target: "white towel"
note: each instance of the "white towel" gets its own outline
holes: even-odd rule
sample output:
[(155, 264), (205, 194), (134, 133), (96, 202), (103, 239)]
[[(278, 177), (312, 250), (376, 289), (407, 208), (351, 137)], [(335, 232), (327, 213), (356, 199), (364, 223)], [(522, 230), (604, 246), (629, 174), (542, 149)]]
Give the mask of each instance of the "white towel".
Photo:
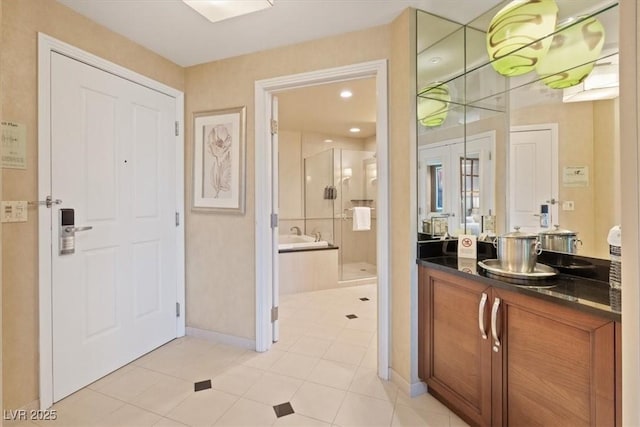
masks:
[(371, 224), (371, 208), (367, 207), (353, 207), (353, 231), (363, 231), (370, 230)]

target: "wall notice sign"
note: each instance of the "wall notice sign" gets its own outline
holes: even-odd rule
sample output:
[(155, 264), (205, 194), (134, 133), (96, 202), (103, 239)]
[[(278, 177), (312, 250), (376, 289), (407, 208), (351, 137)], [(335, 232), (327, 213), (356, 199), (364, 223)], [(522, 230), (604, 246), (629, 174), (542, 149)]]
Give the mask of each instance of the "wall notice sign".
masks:
[(458, 258), (468, 258), (477, 259), (477, 237), (474, 235), (470, 235), (462, 234), (458, 236)]
[(562, 182), (564, 187), (587, 187), (589, 184), (589, 170), (587, 166), (579, 166), (577, 167), (564, 167), (563, 170)]
[(1, 124), (1, 139), (1, 164), (2, 168), (23, 169), (27, 169), (26, 144), (26, 125), (7, 121), (2, 121)]

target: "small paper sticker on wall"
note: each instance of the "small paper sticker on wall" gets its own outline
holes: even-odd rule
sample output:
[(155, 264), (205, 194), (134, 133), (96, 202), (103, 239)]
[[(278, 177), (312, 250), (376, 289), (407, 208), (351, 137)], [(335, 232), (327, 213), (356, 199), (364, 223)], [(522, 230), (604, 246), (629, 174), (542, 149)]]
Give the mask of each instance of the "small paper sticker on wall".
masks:
[(579, 166), (577, 167), (563, 167), (563, 174), (562, 181), (564, 187), (587, 187), (589, 184), (589, 170), (587, 166)]
[(26, 136), (26, 125), (2, 120), (1, 125), (2, 134), (1, 161), (2, 168), (21, 169), (27, 169)]
[(468, 258), (477, 259), (477, 236), (473, 235), (462, 234), (458, 236), (458, 258)]

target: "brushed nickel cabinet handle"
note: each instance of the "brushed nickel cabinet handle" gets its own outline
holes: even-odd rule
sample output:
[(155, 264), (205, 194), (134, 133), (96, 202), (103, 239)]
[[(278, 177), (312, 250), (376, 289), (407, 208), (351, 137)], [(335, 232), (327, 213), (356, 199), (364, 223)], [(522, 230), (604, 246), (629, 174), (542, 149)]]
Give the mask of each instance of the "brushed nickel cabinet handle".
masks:
[(498, 352), (501, 344), (498, 336), (497, 329), (497, 316), (499, 307), (501, 302), (500, 298), (495, 298), (492, 308), (491, 315), (491, 331), (494, 342), (493, 349), (494, 352)]
[(488, 299), (488, 295), (483, 292), (481, 299), (479, 303), (478, 314), (478, 323), (480, 331), (482, 338), (486, 340), (488, 337), (486, 331), (485, 323), (484, 321), (485, 317), (484, 315), (485, 311), (486, 303)]

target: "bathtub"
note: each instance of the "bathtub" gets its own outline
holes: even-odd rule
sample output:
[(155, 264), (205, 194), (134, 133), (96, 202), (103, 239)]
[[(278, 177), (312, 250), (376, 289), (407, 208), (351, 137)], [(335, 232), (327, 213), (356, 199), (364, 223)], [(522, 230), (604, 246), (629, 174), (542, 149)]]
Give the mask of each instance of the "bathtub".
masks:
[(316, 242), (314, 237), (303, 235), (280, 235), (278, 260), (279, 266), (279, 291), (281, 295), (303, 292), (316, 291), (338, 287), (338, 247), (330, 244), (326, 241), (320, 241)]
[(278, 246), (279, 250), (303, 249), (328, 247), (329, 245), (327, 241), (315, 241), (315, 237), (304, 235), (279, 235)]

